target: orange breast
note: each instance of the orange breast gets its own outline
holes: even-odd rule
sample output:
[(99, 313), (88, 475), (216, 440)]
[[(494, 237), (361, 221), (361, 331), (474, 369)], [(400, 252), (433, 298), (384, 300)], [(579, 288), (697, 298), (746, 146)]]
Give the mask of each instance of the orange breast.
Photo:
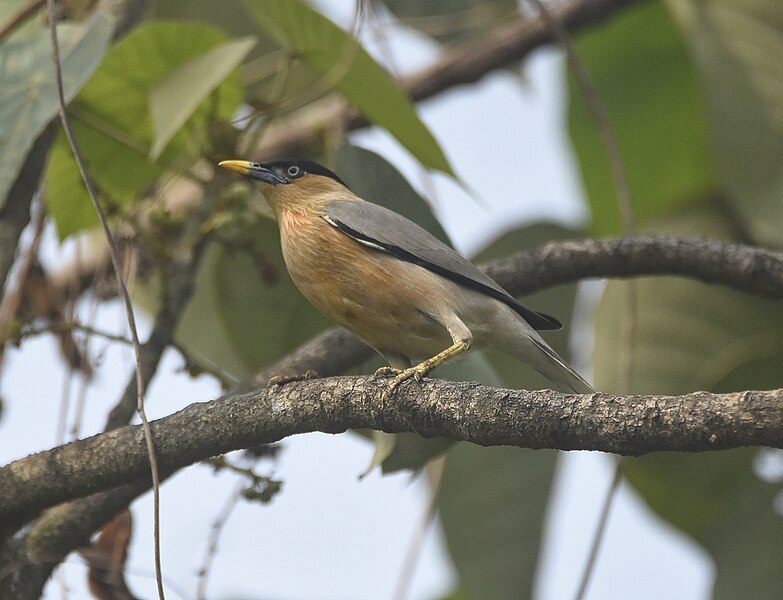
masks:
[(440, 305), (453, 291), (453, 284), (422, 268), (361, 244), (330, 225), (318, 215), (286, 211), (280, 217), (281, 240), (283, 253), (291, 277), (300, 290), (317, 309), (379, 350), (390, 350), (412, 357), (427, 357), (446, 347), (451, 342), (447, 332), (431, 315), (439, 315)]

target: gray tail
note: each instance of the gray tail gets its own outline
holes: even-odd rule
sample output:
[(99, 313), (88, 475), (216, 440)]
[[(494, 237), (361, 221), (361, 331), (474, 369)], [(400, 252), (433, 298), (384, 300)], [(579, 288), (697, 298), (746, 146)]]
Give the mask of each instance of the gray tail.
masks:
[(535, 369), (565, 391), (581, 394), (594, 393), (595, 389), (571, 367), (551, 348), (542, 340), (537, 338), (537, 336), (529, 336), (531, 340), (540, 351), (545, 355), (546, 359), (544, 362), (533, 365)]

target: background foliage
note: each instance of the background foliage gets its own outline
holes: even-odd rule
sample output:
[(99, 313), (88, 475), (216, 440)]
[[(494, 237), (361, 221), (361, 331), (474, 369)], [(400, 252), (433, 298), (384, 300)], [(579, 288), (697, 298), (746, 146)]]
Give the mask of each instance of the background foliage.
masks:
[[(394, 78), (353, 37), (303, 0), (160, 1), (130, 33), (110, 42), (113, 19), (99, 10), (75, 11), (59, 26), (69, 114), (102, 202), (118, 228), (134, 237), (146, 264), (134, 286), (137, 301), (151, 311), (163, 301), (166, 266), (204, 244), (194, 291), (177, 331), (177, 342), (198, 365), (238, 380), (260, 370), (328, 326), (288, 281), (275, 226), (262, 199), (243, 182), (220, 178), (213, 169), (217, 160), (231, 156), (252, 156), (273, 123), (339, 96), (372, 124), (389, 132), (424, 168), (455, 176), (447, 156)], [(642, 230), (724, 238), (783, 248), (783, 69), (783, 4), (778, 0), (671, 0), (640, 3), (575, 37), (577, 52), (586, 64), (607, 107), (627, 170), (634, 210)], [(387, 470), (423, 468), (428, 459), (447, 451), (446, 465), (438, 492), (438, 515), (460, 583), (452, 597), (494, 599), (531, 596), (546, 513), (558, 460), (555, 453), (444, 444), (410, 435), (391, 440), (375, 459)], [(702, 388), (721, 391), (783, 387), (783, 308), (777, 303), (689, 281), (663, 278), (639, 281), (630, 392), (678, 394)], [(662, 519), (685, 533), (708, 551), (716, 564), (715, 598), (783, 598), (783, 520), (775, 505), (782, 485), (755, 475), (756, 449), (694, 456), (658, 455), (628, 462), (626, 476), (637, 492)], [(2, 204), (36, 137), (56, 114), (47, 33), (38, 19), (0, 41), (0, 200)], [(503, 234), (476, 257), (484, 260), (557, 239), (621, 233), (607, 159), (582, 99), (569, 80), (568, 128), (591, 212), (584, 232), (540, 222)], [(337, 170), (359, 195), (409, 216), (445, 240), (446, 236), (426, 202), (384, 157), (353, 145), (337, 123), (315, 121), (309, 154)], [(446, 47), (481, 38), (519, 15), (516, 2), (444, 0), (428, 3), (387, 0), (389, 12)], [(61, 240), (88, 235), (97, 221), (61, 133), (49, 151), (44, 178), (46, 213)], [(597, 389), (617, 392), (624, 345), (617, 316), (628, 310), (622, 282), (608, 283), (594, 314), (595, 343), (591, 359)], [(487, 356), (444, 368), (442, 374), (513, 387), (547, 384), (505, 357)], [(558, 315), (568, 326), (577, 300), (575, 285), (536, 294), (525, 302)], [(5, 22), (22, 4), (8, 1), (0, 4), (0, 21)], [(553, 346), (568, 356), (567, 334), (554, 334)]]

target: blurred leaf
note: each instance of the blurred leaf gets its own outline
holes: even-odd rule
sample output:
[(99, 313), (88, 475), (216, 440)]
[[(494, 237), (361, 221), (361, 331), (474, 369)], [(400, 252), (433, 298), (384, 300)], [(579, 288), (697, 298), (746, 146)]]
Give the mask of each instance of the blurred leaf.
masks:
[[(59, 108), (56, 89), (49, 30), (43, 28), (33, 36), (0, 44), (0, 206), (4, 205), (6, 196), (37, 136), (58, 113)], [(86, 25), (66, 24), (58, 25), (58, 37), (60, 45), (63, 83), (66, 102), (70, 101), (96, 69), (105, 53), (113, 31), (113, 19), (99, 10)]]
[[(441, 517), (450, 552), (460, 577), (460, 597), (480, 599), (532, 598), (532, 589), (556, 460), (555, 452), (535, 452), (512, 448), (484, 448), (468, 444), (459, 444), (448, 453), (441, 495)], [(582, 234), (553, 224), (536, 224), (505, 233), (474, 259), (478, 263), (527, 248), (532, 248), (553, 240), (582, 238)], [(564, 331), (547, 333), (547, 340), (564, 357), (568, 358), (568, 339), (576, 292), (576, 284), (536, 293), (522, 300), (526, 305), (555, 315), (564, 322)], [(514, 358), (491, 352), (488, 356), (497, 379), (488, 383), (492, 385), (536, 389), (552, 387), (548, 380)]]
[[(661, 3), (642, 3), (623, 12), (603, 25), (593, 28), (576, 38), (576, 50), (593, 76), (599, 95), (605, 104), (620, 147), (635, 212), (642, 222), (710, 192), (716, 186), (702, 98), (684, 43)], [(592, 230), (601, 235), (620, 233), (620, 223), (615, 201), (616, 195), (603, 145), (578, 90), (569, 77), (569, 128), (592, 212)]]
[[(658, 277), (638, 280), (638, 309), (631, 386), (631, 393), (684, 393), (702, 388), (721, 391), (783, 387), (783, 307), (782, 303), (688, 280)], [(718, 567), (714, 598), (770, 599), (783, 597), (783, 545), (783, 517), (772, 508), (778, 490), (753, 475), (752, 464), (756, 450), (750, 449), (697, 455), (658, 454), (626, 462), (626, 476), (652, 508), (664, 519), (690, 535), (712, 555)], [(626, 310), (620, 282), (610, 282), (596, 312), (595, 366), (597, 389), (610, 391), (617, 388), (619, 354), (622, 349), (617, 315)], [(671, 233), (725, 237), (731, 226), (712, 209), (702, 208), (681, 215), (657, 229)]]
[[(577, 285), (571, 284), (537, 292), (521, 299), (524, 304), (531, 308), (554, 316), (564, 324), (563, 329), (544, 333), (545, 340), (564, 358), (569, 361), (569, 337), (572, 333), (571, 324), (576, 299)], [(532, 249), (551, 241), (582, 238), (584, 233), (554, 224), (538, 223), (507, 232), (494, 241), (486, 248), (480, 251), (474, 259), (477, 264), (527, 249)], [(525, 389), (550, 389), (553, 385), (548, 379), (517, 359), (508, 355), (493, 352), (487, 354), (493, 367), (506, 387)]]
[(783, 3), (778, 0), (714, 0), (707, 2), (688, 1), (671, 3), (687, 34), (706, 88), (715, 150), (720, 167), (720, 175), (728, 190), (730, 204), (744, 220), (747, 229), (755, 240), (768, 245), (783, 246), (783, 170), (780, 165), (783, 154), (783, 69), (779, 63), (783, 54)]
[(431, 0), (425, 3), (418, 0), (383, 0), (389, 10), (405, 24), (430, 36), (440, 43), (449, 43), (477, 37), (497, 27), (499, 23), (509, 18), (518, 16), (518, 6), (516, 0)]
[(454, 176), (446, 157), (435, 139), (419, 118), (412, 104), (394, 80), (351, 36), (301, 0), (246, 0), (248, 6), (257, 20), (271, 35), (305, 61), (322, 76), (321, 84), (328, 89), (334, 88), (374, 123), (386, 129), (425, 166)]
[[(214, 288), (214, 274), (218, 268), (224, 250), (216, 245), (212, 245), (205, 253), (200, 265), (194, 287), (194, 292), (181, 318), (176, 334), (176, 341), (186, 349), (189, 356), (202, 366), (215, 367), (237, 381), (242, 380), (253, 373), (252, 367), (238, 351), (231, 340), (220, 316), (225, 309), (221, 304)], [(257, 277), (255, 272), (251, 276)]]
[(753, 473), (754, 448), (694, 455), (665, 453), (628, 461), (625, 466), (626, 476), (652, 509), (663, 518), (690, 535), (710, 553), (716, 565), (717, 574), (712, 597), (716, 600), (733, 600), (737, 598), (752, 598), (756, 600), (776, 600), (783, 597), (783, 574), (779, 566), (783, 563), (783, 517), (774, 507), (776, 498), (781, 492), (780, 486), (761, 481)]
[(487, 600), (523, 599), (531, 596), (556, 456), (552, 451), (536, 451), (507, 447), (486, 448), (460, 442), (448, 454), (438, 503), (440, 516), (449, 551), (459, 575), (459, 597)]
[[(154, 163), (148, 159), (154, 135), (149, 109), (149, 95), (158, 83), (175, 69), (221, 44), (225, 39), (220, 31), (206, 25), (171, 23), (152, 23), (136, 29), (111, 48), (100, 67), (69, 106), (74, 131), (91, 174), (101, 194), (101, 200), (111, 207), (127, 206), (136, 201), (144, 189), (167, 170), (188, 167), (203, 148), (207, 135), (206, 128), (211, 119), (229, 120), (242, 100), (242, 91), (237, 76), (233, 74), (223, 81), (215, 95), (215, 102), (204, 102), (188, 122), (188, 127), (180, 129)], [(52, 147), (46, 172), (46, 200), (61, 239), (79, 230), (93, 226), (97, 220), (64, 139), (61, 135)]]
[[(313, 86), (318, 76), (304, 65), (293, 64), (289, 66), (282, 95), (276, 84), (276, 78), (281, 70), (285, 69), (286, 55), (279, 44), (266, 33), (252, 16), (244, 0), (222, 0), (218, 3), (213, 0), (166, 0), (166, 2), (157, 2), (152, 4), (151, 13), (158, 19), (192, 20), (206, 23), (220, 28), (229, 36), (234, 38), (253, 36), (258, 42), (250, 51), (241, 69), (241, 73), (246, 99), (251, 104), (260, 110), (265, 105), (275, 105), (275, 115), (281, 114), (281, 101), (293, 96), (305, 103), (313, 98), (300, 92)], [(286, 107), (287, 111), (297, 107), (301, 103), (294, 103)]]
[[(721, 287), (711, 286), (683, 278), (655, 277), (638, 280), (638, 304), (633, 366), (630, 380), (632, 393), (658, 393), (677, 394), (702, 389), (711, 389), (742, 365), (779, 356), (783, 365), (783, 304)], [(626, 310), (623, 282), (613, 281), (608, 284), (596, 310), (596, 341), (594, 355), (594, 366), (597, 389), (609, 391), (617, 390), (620, 343), (619, 315)], [(713, 208), (699, 208), (680, 215), (655, 229), (667, 233), (727, 238), (731, 226)], [(752, 385), (755, 389), (766, 382), (762, 372), (757, 372), (758, 382)], [(774, 373), (778, 384), (783, 385), (783, 371)]]
[(360, 147), (345, 144), (339, 148), (335, 156), (335, 167), (340, 176), (349, 186), (354, 193), (366, 200), (393, 210), (418, 224), (447, 244), (452, 245), (446, 234), (426, 200), (422, 198), (396, 168), (377, 153)]
[(216, 314), (235, 350), (252, 371), (269, 364), (332, 324), (303, 297), (287, 273), (282, 255), (277, 224), (264, 218), (256, 224), (252, 235), (256, 249), (254, 259), (245, 252), (224, 250), (219, 252), (211, 283), (218, 309)]
[[(17, 16), (20, 11), (26, 8), (29, 3), (27, 0), (3, 0), (0, 4), (0, 23), (5, 24)], [(21, 38), (36, 34), (42, 30), (41, 24), (30, 18), (26, 23), (20, 25), (7, 35), (6, 39), (20, 40)], [(62, 45), (62, 38), (60, 41)]]
[(126, 583), (128, 549), (131, 541), (133, 524), (133, 516), (128, 508), (117, 515), (102, 528), (95, 543), (81, 549), (80, 554), (88, 565), (88, 574), (87, 578), (89, 590), (94, 598), (110, 600), (135, 600)]
[(365, 471), (360, 475), (360, 479), (371, 473), (372, 471), (381, 466), (393, 451), (398, 438), (398, 434), (392, 434), (381, 431), (370, 430), (368, 434), (374, 445), (374, 452), (369, 465)]
[(166, 145), (176, 133), (195, 112), (202, 103), (225, 79), (239, 64), (255, 44), (254, 38), (244, 38), (219, 44), (207, 52), (187, 62), (172, 70), (155, 84), (150, 94), (149, 101), (154, 130), (154, 136), (150, 158), (156, 160)]

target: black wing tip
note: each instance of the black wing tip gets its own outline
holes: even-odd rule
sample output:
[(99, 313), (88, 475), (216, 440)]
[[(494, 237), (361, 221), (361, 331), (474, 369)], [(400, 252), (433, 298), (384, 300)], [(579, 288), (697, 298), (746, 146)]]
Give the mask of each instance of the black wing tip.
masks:
[(563, 324), (559, 320), (552, 316), (544, 313), (537, 312), (533, 313), (539, 318), (538, 322), (530, 324), (537, 330), (542, 331), (551, 331), (563, 329)]

